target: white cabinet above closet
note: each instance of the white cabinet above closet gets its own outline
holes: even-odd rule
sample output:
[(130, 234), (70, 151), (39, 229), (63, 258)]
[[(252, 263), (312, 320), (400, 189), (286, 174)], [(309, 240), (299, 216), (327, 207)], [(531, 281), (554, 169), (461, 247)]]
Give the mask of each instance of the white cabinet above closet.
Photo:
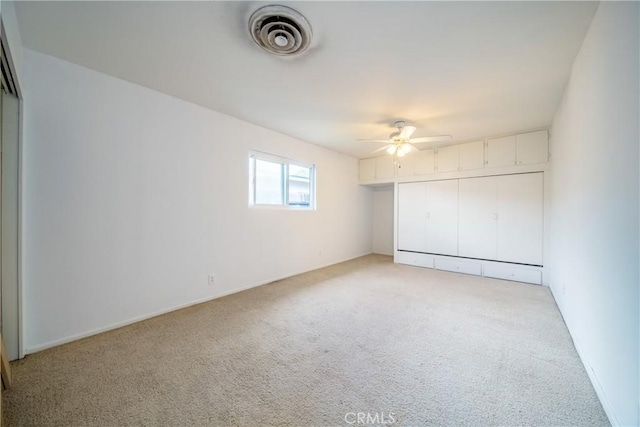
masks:
[(484, 167), (484, 141), (480, 140), (459, 145), (459, 165), (461, 171), (480, 169)]
[(437, 172), (440, 173), (453, 172), (459, 170), (459, 145), (452, 145), (438, 148), (437, 153)]
[(435, 173), (435, 157), (433, 148), (432, 149), (424, 150), (410, 154), (398, 159), (398, 167), (397, 169), (398, 177), (407, 177), (419, 175), (427, 175)]
[(375, 185), (397, 181), (412, 181), (421, 177), (428, 179), (457, 178), (503, 174), (524, 173), (545, 170), (549, 155), (548, 130), (521, 133), (503, 137), (485, 139), (462, 143), (442, 146), (434, 149), (416, 150), (402, 157), (385, 154), (379, 157), (360, 160), (359, 182), (363, 184)]
[(503, 167), (528, 164), (542, 163), (548, 161), (548, 130), (532, 132), (496, 138), (487, 139), (487, 167)]
[(437, 149), (437, 172), (441, 173), (463, 171), (478, 169), (482, 169), (485, 163), (484, 158), (484, 142), (483, 140), (442, 147)]
[(393, 179), (395, 175), (394, 171), (395, 167), (395, 162), (392, 156), (376, 157), (375, 159), (376, 173), (376, 179)]
[(359, 161), (359, 181), (363, 182), (381, 180), (388, 182), (392, 182), (395, 177), (394, 168), (395, 170), (395, 164), (393, 156), (385, 156), (383, 157), (379, 157), (367, 159), (363, 159)]

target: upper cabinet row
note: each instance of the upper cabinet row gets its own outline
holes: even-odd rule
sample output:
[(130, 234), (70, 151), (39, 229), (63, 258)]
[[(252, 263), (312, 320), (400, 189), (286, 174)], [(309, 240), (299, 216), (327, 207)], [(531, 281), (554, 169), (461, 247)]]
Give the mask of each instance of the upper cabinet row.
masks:
[(547, 162), (549, 157), (548, 142), (548, 130), (543, 130), (496, 138), (494, 138), (441, 147), (434, 149), (423, 150), (397, 159), (397, 166), (393, 156), (387, 156), (360, 160), (360, 173), (359, 178), (361, 182), (385, 180), (392, 180), (396, 177), (405, 177), (488, 168), (504, 167)]

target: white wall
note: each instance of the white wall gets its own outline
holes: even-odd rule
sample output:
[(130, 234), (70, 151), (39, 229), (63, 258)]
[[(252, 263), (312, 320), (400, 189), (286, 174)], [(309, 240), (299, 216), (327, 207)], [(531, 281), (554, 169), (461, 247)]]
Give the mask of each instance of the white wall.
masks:
[(394, 218), (393, 219), (394, 206), (393, 185), (388, 187), (383, 187), (375, 188), (373, 192), (373, 252), (375, 253), (393, 256), (394, 249), (393, 244), (393, 234)]
[[(357, 160), (165, 95), (40, 53), (24, 50), (25, 123), (24, 128), (24, 285), (26, 310), (25, 337), (27, 353), (168, 310), (372, 252), (372, 190), (357, 185)], [(260, 150), (317, 165), (317, 211), (248, 208), (248, 150)], [(207, 274), (215, 273), (217, 286), (207, 287)]]
[(551, 287), (580, 355), (612, 423), (620, 425), (638, 425), (640, 421), (638, 413), (639, 285), (639, 129), (639, 58), (639, 3), (601, 2), (583, 45), (574, 63), (570, 79), (551, 129), (554, 149), (552, 160), (551, 195), (551, 260)]

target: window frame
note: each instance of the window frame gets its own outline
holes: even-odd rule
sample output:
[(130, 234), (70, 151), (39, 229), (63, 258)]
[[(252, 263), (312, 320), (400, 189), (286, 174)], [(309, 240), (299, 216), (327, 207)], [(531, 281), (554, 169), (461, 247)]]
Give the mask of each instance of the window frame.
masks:
[[(250, 151), (248, 172), (249, 178), (249, 206), (253, 208), (263, 208), (314, 211), (316, 210), (316, 165), (313, 164), (259, 151)], [(274, 204), (260, 203), (256, 203), (256, 160), (260, 160), (280, 164), (282, 176), (282, 203)], [(310, 170), (309, 177), (309, 205), (291, 205), (289, 192), (290, 186), (289, 166), (291, 165), (306, 168)]]

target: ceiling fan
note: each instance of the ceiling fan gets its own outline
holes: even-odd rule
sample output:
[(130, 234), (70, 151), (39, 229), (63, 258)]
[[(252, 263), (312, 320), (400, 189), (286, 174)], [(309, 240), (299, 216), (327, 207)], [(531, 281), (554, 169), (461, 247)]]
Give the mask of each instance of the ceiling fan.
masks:
[(389, 139), (359, 139), (357, 141), (383, 143), (387, 143), (388, 145), (380, 148), (371, 153), (372, 154), (385, 150), (390, 154), (402, 157), (412, 151), (419, 151), (413, 144), (418, 143), (442, 141), (450, 139), (452, 135), (445, 135), (411, 138), (411, 135), (415, 132), (416, 127), (406, 125), (405, 121), (399, 120), (394, 123), (394, 125), (397, 129), (397, 131), (390, 134)]

